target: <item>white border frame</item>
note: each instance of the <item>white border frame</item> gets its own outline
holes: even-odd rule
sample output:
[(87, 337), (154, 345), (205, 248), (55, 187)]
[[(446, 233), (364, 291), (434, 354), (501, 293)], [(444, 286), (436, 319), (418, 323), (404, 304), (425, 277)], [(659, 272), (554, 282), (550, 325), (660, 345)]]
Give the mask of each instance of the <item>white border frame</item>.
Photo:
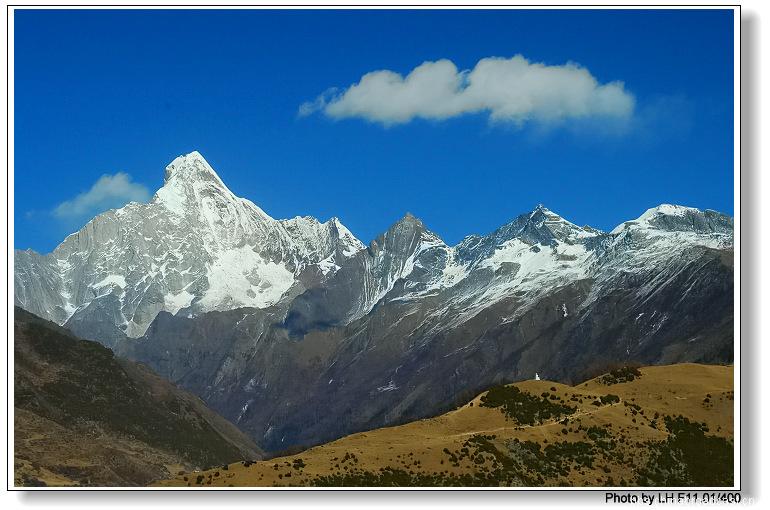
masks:
[[(735, 390), (734, 437), (735, 444), (734, 475), (735, 484), (732, 488), (654, 487), (601, 487), (483, 488), (479, 487), (457, 488), (373, 488), (359, 487), (335, 489), (317, 488), (248, 487), (228, 488), (147, 487), (131, 488), (120, 487), (76, 488), (43, 487), (39, 488), (18, 488), (13, 486), (13, 427), (8, 427), (8, 453), (7, 474), (8, 490), (23, 491), (118, 491), (185, 492), (298, 491), (438, 491), (593, 492), (637, 493), (642, 492), (728, 492), (741, 490), (741, 386), (741, 248), (741, 204), (740, 200), (741, 180), (741, 73), (741, 6), (725, 4), (705, 5), (685, 1), (682, 5), (619, 5), (603, 2), (593, 5), (537, 5), (513, 6), (492, 2), (486, 6), (448, 5), (429, 0), (420, 5), (399, 5), (390, 7), (382, 5), (356, 5), (349, 1), (335, 2), (335, 5), (285, 5), (275, 4), (260, 6), (249, 5), (242, 2), (224, 7), (171, 1), (169, 5), (151, 6), (139, 4), (129, 5), (105, 5), (92, 0), (86, 0), (83, 5), (69, 6), (65, 4), (38, 6), (22, 2), (8, 7), (7, 39), (8, 43), (8, 63), (6, 80), (8, 97), (7, 108), (8, 214), (7, 223), (9, 243), (7, 247), (7, 318), (8, 349), (6, 353), (7, 373), (7, 395), (12, 395), (13, 381), (11, 366), (13, 343), (13, 331), (12, 327), (13, 303), (10, 276), (13, 272), (13, 200), (13, 119), (13, 12), (16, 8), (35, 9), (54, 8), (87, 9), (96, 7), (110, 9), (261, 9), (270, 8), (293, 9), (383, 9), (387, 8), (432, 9), (531, 9), (629, 9), (725, 9), (734, 11), (734, 154), (735, 282), (734, 286), (735, 312), (734, 330)], [(13, 408), (9, 400), (7, 407), (9, 424), (13, 419)]]

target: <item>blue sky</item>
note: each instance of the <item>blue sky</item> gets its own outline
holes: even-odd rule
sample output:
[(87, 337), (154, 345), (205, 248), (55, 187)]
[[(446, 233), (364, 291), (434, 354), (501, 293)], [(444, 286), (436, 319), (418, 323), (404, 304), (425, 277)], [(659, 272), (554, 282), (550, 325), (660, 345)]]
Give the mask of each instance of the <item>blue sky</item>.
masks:
[[(452, 245), (470, 233), (486, 233), (542, 203), (571, 221), (608, 230), (660, 203), (675, 203), (733, 213), (733, 27), (732, 11), (186, 11), (34, 11), (15, 11), (14, 246), (47, 252), (101, 209), (132, 199), (145, 199), (162, 185), (164, 167), (176, 156), (198, 149), (235, 193), (252, 200), (275, 218), (312, 215), (323, 220), (336, 215), (365, 243), (410, 211)], [(490, 57), (524, 56), (526, 66), (544, 63), (555, 78), (529, 85), (534, 98), (546, 93), (542, 105), (525, 104), (523, 114), (509, 113), (522, 104), (505, 81), (476, 87), (477, 63)], [(422, 63), (449, 60), (429, 70), (427, 85), (416, 92), (387, 80), (394, 74), (377, 74), (389, 87), (360, 86), (356, 97), (347, 89), (368, 73), (385, 69), (405, 76)], [(475, 87), (473, 93), (432, 94), (443, 78)], [(572, 102), (581, 72), (596, 84), (583, 99)], [(555, 111), (553, 97), (571, 106)], [(74, 200), (95, 186), (89, 201)], [(576, 114), (588, 104), (588, 115)]]

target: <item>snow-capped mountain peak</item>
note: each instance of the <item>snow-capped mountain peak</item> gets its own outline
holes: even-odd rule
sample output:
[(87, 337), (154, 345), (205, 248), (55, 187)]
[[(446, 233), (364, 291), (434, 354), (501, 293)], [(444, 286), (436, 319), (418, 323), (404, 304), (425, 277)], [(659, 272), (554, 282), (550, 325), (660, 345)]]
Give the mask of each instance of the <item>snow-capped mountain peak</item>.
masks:
[(571, 244), (581, 244), (602, 234), (601, 232), (591, 228), (580, 227), (568, 221), (542, 205), (538, 205), (535, 209), (518, 217), (489, 234), (484, 236), (474, 235), (466, 237), (455, 247), (457, 256), (462, 263), (473, 266), (484, 260), (488, 259), (501, 249), (515, 242), (531, 247), (549, 247), (554, 248), (561, 243)]
[(251, 214), (243, 209), (248, 209), (262, 219), (267, 220), (273, 220), (252, 202), (237, 198), (229, 189), (211, 166), (199, 152), (194, 151), (188, 154), (177, 157), (166, 167), (163, 187), (157, 191), (152, 201), (164, 205), (169, 211), (179, 216), (196, 215), (200, 214), (202, 208), (208, 208), (210, 213), (217, 215), (229, 208), (231, 214), (247, 216)]
[[(302, 275), (306, 268), (317, 265), (322, 278), (345, 259), (363, 249), (363, 245), (337, 219), (322, 223), (310, 217), (291, 220), (275, 220), (250, 201), (234, 195), (199, 152), (192, 153), (175, 158), (166, 168), (164, 184), (148, 204), (131, 203), (120, 209), (108, 211), (97, 216), (78, 232), (70, 236), (49, 255), (19, 255), (15, 273), (20, 305), (32, 312), (60, 323), (73, 323), (106, 308), (114, 321), (114, 328), (132, 337), (141, 336), (160, 311), (191, 314), (242, 307), (262, 308), (274, 305), (305, 290)], [(31, 285), (39, 273), (45, 275), (46, 286)], [(105, 336), (116, 335), (106, 330)]]
[(646, 231), (655, 230), (673, 232), (691, 232), (701, 234), (724, 234), (732, 236), (733, 228), (733, 219), (721, 213), (710, 210), (701, 210), (696, 208), (678, 205), (662, 204), (645, 211), (641, 216), (634, 220), (624, 222), (610, 232), (615, 235), (620, 234), (625, 231)]
[(391, 256), (405, 259), (413, 255), (424, 244), (444, 244), (438, 235), (430, 231), (421, 220), (408, 212), (404, 216), (395, 223), (385, 232), (372, 241), (370, 247), (370, 251), (374, 253), (385, 251)]
[(166, 168), (165, 172), (164, 183), (168, 184), (170, 180), (176, 179), (188, 181), (209, 181), (213, 182), (219, 186), (226, 189), (227, 187), (216, 172), (201, 154), (197, 151), (193, 151), (185, 155), (181, 155), (174, 159)]
[(562, 241), (566, 241), (575, 242), (582, 238), (591, 237), (596, 235), (595, 229), (586, 229), (571, 222), (540, 204), (529, 215), (528, 221), (522, 223), (519, 218), (516, 223), (520, 227), (520, 231), (517, 237), (530, 235), (534, 235), (541, 241), (550, 238)]

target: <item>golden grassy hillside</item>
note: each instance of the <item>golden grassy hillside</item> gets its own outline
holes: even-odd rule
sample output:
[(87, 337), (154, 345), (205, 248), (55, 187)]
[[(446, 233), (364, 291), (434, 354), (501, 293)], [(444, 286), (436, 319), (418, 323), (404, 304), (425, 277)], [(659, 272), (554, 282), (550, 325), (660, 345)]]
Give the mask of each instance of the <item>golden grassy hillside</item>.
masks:
[(355, 434), (293, 455), (264, 461), (237, 463), (198, 472), (189, 472), (155, 483), (162, 486), (506, 486), (728, 486), (733, 484), (733, 367), (688, 364), (631, 369), (621, 369), (573, 387), (548, 381), (529, 381), (493, 388), (447, 414), (402, 425)]

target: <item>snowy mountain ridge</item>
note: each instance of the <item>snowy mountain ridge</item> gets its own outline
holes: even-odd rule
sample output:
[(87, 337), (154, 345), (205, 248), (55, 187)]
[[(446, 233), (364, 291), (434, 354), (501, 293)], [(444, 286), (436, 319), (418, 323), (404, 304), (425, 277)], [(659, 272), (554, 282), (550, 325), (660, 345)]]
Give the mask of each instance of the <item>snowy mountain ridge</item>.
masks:
[(457, 319), (446, 322), (447, 327), (510, 295), (536, 297), (561, 284), (588, 277), (607, 264), (644, 265), (646, 259), (693, 245), (720, 248), (732, 246), (732, 219), (715, 212), (665, 204), (648, 210), (637, 219), (625, 222), (609, 233), (573, 224), (541, 205), (485, 236), (473, 235), (450, 247), (410, 213), (366, 247), (335, 217), (323, 223), (309, 216), (276, 221), (251, 201), (235, 196), (199, 152), (177, 157), (166, 167), (164, 184), (147, 204), (133, 203), (98, 215), (79, 231), (67, 237), (51, 254), (41, 255), (29, 250), (15, 252), (15, 302), (19, 306), (60, 324), (110, 319), (115, 329), (99, 333), (116, 338), (142, 336), (159, 312), (193, 314), (246, 307), (261, 309), (291, 301), (310, 289), (325, 288), (344, 280), (345, 294), (336, 305), (341, 311), (335, 322), (345, 323), (361, 318), (382, 300), (415, 300), (441, 295), (446, 308), (438, 313), (455, 314)]

